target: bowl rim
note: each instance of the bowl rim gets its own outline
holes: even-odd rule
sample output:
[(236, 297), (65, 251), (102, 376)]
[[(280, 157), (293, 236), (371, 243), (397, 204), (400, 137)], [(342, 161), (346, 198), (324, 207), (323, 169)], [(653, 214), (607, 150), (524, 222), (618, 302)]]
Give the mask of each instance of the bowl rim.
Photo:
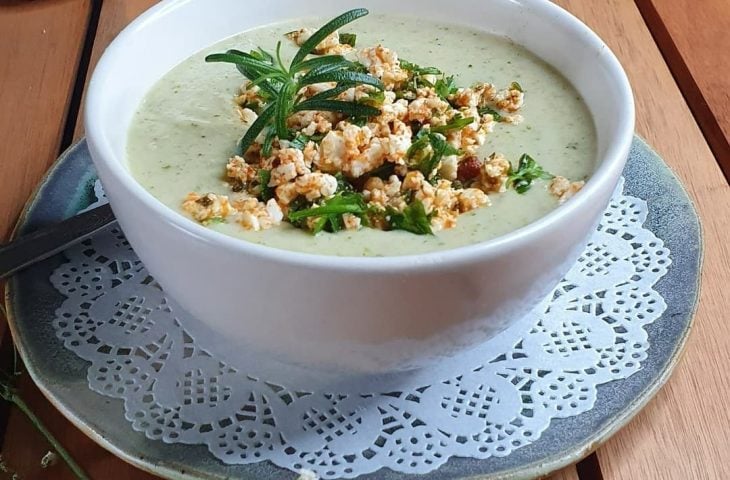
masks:
[(635, 108), (632, 90), (627, 76), (617, 57), (598, 35), (576, 17), (555, 3), (538, 0), (510, 0), (531, 9), (568, 29), (599, 51), (606, 52), (599, 61), (618, 79), (617, 85), (621, 103), (619, 112), (621, 116), (614, 140), (610, 142), (604, 155), (598, 157), (600, 163), (581, 191), (568, 202), (527, 225), (490, 240), (445, 250), (416, 254), (375, 257), (342, 256), (294, 251), (252, 243), (205, 227), (168, 207), (146, 190), (134, 177), (115, 152), (98, 121), (100, 105), (105, 94), (102, 79), (113, 63), (116, 55), (136, 32), (165, 14), (194, 0), (163, 0), (135, 19), (112, 41), (100, 59), (90, 79), (85, 105), (84, 122), (94, 163), (102, 162), (110, 175), (131, 195), (138, 198), (145, 208), (175, 228), (209, 244), (242, 254), (256, 256), (272, 261), (305, 267), (357, 271), (411, 271), (427, 269), (445, 265), (456, 266), (474, 262), (478, 258), (499, 256), (506, 252), (530, 243), (553, 224), (564, 222), (587, 206), (598, 192), (604, 189), (618, 177), (623, 169), (633, 136), (635, 124)]

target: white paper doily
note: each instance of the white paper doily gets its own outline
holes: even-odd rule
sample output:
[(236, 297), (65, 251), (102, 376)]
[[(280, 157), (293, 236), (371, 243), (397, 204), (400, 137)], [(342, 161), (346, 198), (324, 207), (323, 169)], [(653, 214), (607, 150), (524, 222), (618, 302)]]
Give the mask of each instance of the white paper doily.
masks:
[[(597, 385), (628, 377), (639, 370), (649, 347), (644, 326), (659, 318), (667, 306), (652, 286), (666, 273), (671, 261), (662, 241), (643, 226), (647, 213), (646, 202), (617, 192), (582, 257), (555, 290), (532, 313), (486, 344), (429, 368), (414, 372), (351, 378), (332, 378), (323, 373), (283, 367), (248, 356), (209, 334), (159, 289), (132, 251), (119, 228), (111, 228), (66, 252), (68, 261), (54, 272), (50, 281), (67, 298), (54, 317), (54, 330), (65, 346), (90, 363), (87, 380), (92, 391), (124, 401), (125, 414), (134, 429), (164, 442), (206, 445), (212, 454), (227, 464), (243, 464), (267, 460), (293, 471), (307, 468), (322, 478), (350, 478), (386, 467), (405, 473), (426, 473), (439, 467), (453, 456), (480, 458), (505, 455), (538, 439), (554, 418), (570, 417), (592, 409)], [(97, 183), (97, 204), (105, 201)]]

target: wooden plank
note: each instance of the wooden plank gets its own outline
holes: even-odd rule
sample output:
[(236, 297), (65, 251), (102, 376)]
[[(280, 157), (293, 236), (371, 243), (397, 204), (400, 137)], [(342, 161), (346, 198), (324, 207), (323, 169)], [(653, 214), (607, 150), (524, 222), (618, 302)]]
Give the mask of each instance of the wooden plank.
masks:
[(699, 4), (693, 0), (636, 0), (637, 5), (652, 33), (704, 134), (727, 178), (730, 179), (730, 77), (726, 74), (730, 62), (727, 55), (730, 50), (730, 3), (726, 0), (704, 0)]
[[(158, 478), (138, 470), (105, 451), (67, 421), (41, 394), (26, 375), (19, 385), (22, 395), (55, 435), (93, 479), (129, 479), (142, 480)], [(41, 16), (34, 25), (27, 9), (18, 9), (15, 17), (6, 19), (4, 10), (0, 10), (0, 53), (4, 48), (12, 47), (26, 28), (30, 28), (29, 32), (58, 30), (58, 24), (79, 26), (79, 30), (72, 43), (69, 33), (57, 32), (52, 41), (57, 45), (53, 51), (56, 60), (77, 58), (82, 46), (88, 13), (88, 2), (60, 2), (41, 2), (50, 6), (67, 6), (63, 12), (49, 7), (46, 18)], [(73, 476), (61, 463), (46, 470), (41, 468), (40, 460), (48, 449), (46, 442), (29, 424), (19, 412), (13, 410), (8, 422), (2, 454), (4, 459), (27, 480), (73, 480)], [(154, 0), (106, 0), (102, 9), (91, 59), (90, 72), (106, 46), (126, 24), (154, 2)], [(58, 126), (47, 117), (35, 118), (24, 113), (17, 120), (24, 122), (25, 127), (16, 127), (17, 131), (30, 130), (35, 123), (54, 131), (47, 143), (53, 147), (48, 148), (41, 163), (40, 156), (27, 156), (29, 166), (35, 174), (28, 182), (31, 187), (18, 196), (23, 200), (17, 204), (21, 207), (32, 187), (47, 167), (56, 158), (65, 112), (65, 106), (58, 118)], [(36, 75), (38, 71), (47, 72), (46, 84), (60, 85), (56, 66), (42, 68), (42, 58), (35, 56), (25, 64), (17, 65), (10, 70)], [(59, 104), (65, 105), (71, 94), (73, 80), (75, 76), (75, 61), (72, 69), (68, 72), (69, 80), (66, 89), (57, 93)], [(16, 183), (23, 178), (20, 172), (12, 171), (0, 181)], [(0, 139), (11, 139), (17, 134), (6, 131), (4, 124), (0, 123)], [(14, 35), (4, 29), (5, 23), (20, 26)], [(82, 135), (81, 122), (76, 123), (75, 137)], [(5, 108), (4, 92), (0, 89), (0, 104)], [(84, 10), (69, 9), (70, 5), (77, 7), (84, 3)], [(0, 78), (4, 79), (4, 62), (0, 67)], [(8, 96), (11, 101), (20, 94), (13, 96)], [(17, 105), (13, 111), (22, 111)], [(3, 141), (13, 146), (17, 144)]]
[[(0, 119), (0, 159), (3, 173), (0, 177), (0, 243), (6, 240), (26, 200), (45, 171), (57, 156), (75, 75), (90, 9), (89, 0), (71, 0), (54, 2), (3, 2), (0, 8)], [(4, 339), (7, 329), (4, 319), (0, 317), (0, 340)], [(4, 358), (11, 345), (1, 342)], [(0, 439), (4, 423), (4, 415), (0, 420)]]
[(66, 0), (47, 2), (3, 2), (0, 12), (0, 110), (0, 157), (3, 163), (3, 174), (0, 179), (0, 240), (6, 239), (24, 203), (48, 167), (57, 157), (66, 115), (90, 11), (90, 0)]
[(629, 74), (637, 104), (637, 129), (658, 151), (682, 180), (696, 204), (704, 226), (705, 250), (702, 292), (694, 329), (684, 357), (667, 386), (643, 412), (597, 453), (605, 480), (636, 478), (645, 479), (717, 479), (730, 477), (730, 464), (725, 460), (730, 444), (730, 370), (730, 325), (727, 321), (727, 308), (730, 298), (726, 285), (730, 284), (730, 250), (726, 240), (730, 227), (730, 190), (683, 97), (632, 0), (608, 0), (600, 2), (585, 2), (581, 0), (560, 0), (560, 2), (600, 34), (618, 56)]

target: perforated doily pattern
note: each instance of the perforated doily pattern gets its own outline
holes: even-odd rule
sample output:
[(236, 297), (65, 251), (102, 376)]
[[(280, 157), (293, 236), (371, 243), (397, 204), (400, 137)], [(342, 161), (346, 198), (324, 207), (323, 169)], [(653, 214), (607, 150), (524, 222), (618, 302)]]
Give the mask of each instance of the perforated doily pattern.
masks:
[[(159, 289), (117, 228), (111, 228), (65, 253), (69, 260), (52, 274), (51, 283), (67, 298), (57, 312), (53, 326), (66, 347), (91, 364), (88, 370), (89, 387), (100, 394), (124, 400), (125, 415), (134, 429), (164, 442), (206, 445), (212, 454), (225, 463), (242, 464), (268, 460), (289, 470), (309, 469), (322, 478), (349, 478), (386, 467), (404, 473), (426, 473), (437, 468), (453, 456), (480, 458), (503, 456), (538, 439), (553, 419), (574, 416), (591, 409), (597, 396), (596, 385), (628, 377), (640, 369), (649, 346), (644, 326), (660, 317), (667, 305), (652, 287), (666, 273), (670, 263), (669, 252), (654, 234), (643, 227), (647, 210), (645, 201), (617, 193), (581, 258), (554, 291), (532, 313), (490, 342), (419, 374), (372, 377), (364, 381), (341, 382), (335, 391), (308, 387), (305, 376), (265, 378), (247, 369), (247, 363), (224, 360), (205, 338), (194, 338), (187, 327), (195, 322)], [(99, 187), (96, 195), (104, 201)]]

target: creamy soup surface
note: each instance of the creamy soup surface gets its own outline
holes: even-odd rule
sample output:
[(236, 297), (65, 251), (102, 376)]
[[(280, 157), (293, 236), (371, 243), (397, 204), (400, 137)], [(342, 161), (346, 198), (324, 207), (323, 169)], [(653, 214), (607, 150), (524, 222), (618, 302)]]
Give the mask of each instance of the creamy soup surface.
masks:
[[(480, 157), (499, 151), (515, 164), (522, 153), (529, 153), (548, 172), (575, 180), (586, 180), (595, 169), (596, 133), (590, 113), (577, 92), (557, 71), (529, 52), (506, 39), (460, 26), (427, 22), (421, 19), (373, 14), (347, 26), (343, 31), (357, 33), (357, 48), (382, 44), (396, 51), (400, 57), (417, 64), (434, 66), (455, 77), (458, 86), (466, 87), (476, 82), (490, 82), (501, 88), (517, 80), (525, 91), (525, 103), (520, 112), (524, 119), (519, 125), (497, 124), (481, 149)], [(233, 65), (205, 63), (204, 56), (232, 48), (248, 51), (260, 46), (272, 52), (285, 33), (303, 27), (318, 28), (329, 19), (314, 18), (276, 24), (247, 31), (222, 41), (188, 58), (165, 75), (148, 93), (135, 115), (128, 134), (127, 161), (132, 174), (153, 195), (166, 205), (182, 214), (181, 203), (189, 191), (227, 193), (223, 178), (226, 164), (243, 132), (233, 98), (244, 79)], [(417, 235), (402, 231), (384, 231), (370, 228), (314, 235), (286, 224), (264, 231), (248, 231), (233, 223), (210, 224), (209, 228), (251, 242), (277, 248), (319, 254), (347, 256), (384, 256), (416, 254), (454, 248), (489, 240), (529, 224), (559, 206), (558, 199), (547, 192), (547, 181), (537, 181), (527, 193), (521, 195), (510, 189), (505, 193), (489, 195), (492, 205), (459, 215), (457, 226), (431, 235)], [(285, 39), (282, 54), (286, 63), (298, 48)]]

